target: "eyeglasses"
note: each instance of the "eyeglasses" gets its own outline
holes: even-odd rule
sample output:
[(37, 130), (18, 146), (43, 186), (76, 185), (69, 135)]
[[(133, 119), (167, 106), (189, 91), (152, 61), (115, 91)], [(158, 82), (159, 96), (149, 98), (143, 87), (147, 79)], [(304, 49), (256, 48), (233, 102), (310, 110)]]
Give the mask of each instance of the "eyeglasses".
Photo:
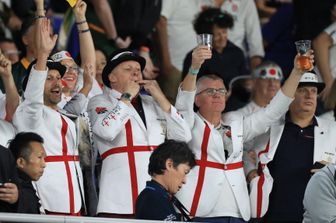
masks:
[(219, 89), (211, 88), (207, 88), (203, 90), (195, 94), (197, 95), (201, 95), (199, 94), (205, 93), (209, 96), (213, 96), (217, 93), (221, 96), (225, 96), (227, 94), (227, 90), (224, 88), (217, 88)]
[(79, 69), (80, 70), (78, 66), (65, 66), (66, 68), (66, 72), (70, 72), (79, 73)]

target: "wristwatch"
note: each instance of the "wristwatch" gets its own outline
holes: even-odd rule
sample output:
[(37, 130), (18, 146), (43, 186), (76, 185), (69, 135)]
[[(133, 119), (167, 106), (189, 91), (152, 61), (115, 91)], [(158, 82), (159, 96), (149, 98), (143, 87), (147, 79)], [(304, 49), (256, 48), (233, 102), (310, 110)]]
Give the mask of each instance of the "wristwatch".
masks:
[(126, 92), (122, 93), (122, 94), (120, 98), (121, 99), (122, 99), (126, 100), (130, 102), (132, 98), (132, 95), (130, 94), (131, 93)]

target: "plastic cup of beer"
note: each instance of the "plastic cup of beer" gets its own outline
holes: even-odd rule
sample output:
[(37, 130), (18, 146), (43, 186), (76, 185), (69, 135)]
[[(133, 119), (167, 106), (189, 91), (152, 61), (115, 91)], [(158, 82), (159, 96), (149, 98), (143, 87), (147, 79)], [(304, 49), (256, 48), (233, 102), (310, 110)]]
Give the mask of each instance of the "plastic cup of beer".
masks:
[(198, 45), (203, 45), (208, 46), (209, 50), (213, 49), (212, 48), (212, 44), (213, 36), (212, 34), (201, 34), (197, 35), (197, 41)]
[(299, 55), (298, 62), (299, 64), (302, 69), (307, 70), (307, 71), (312, 69), (313, 65), (310, 61), (308, 53), (311, 48), (311, 41), (309, 40), (300, 40), (295, 42), (297, 52), (298, 52), (300, 56)]

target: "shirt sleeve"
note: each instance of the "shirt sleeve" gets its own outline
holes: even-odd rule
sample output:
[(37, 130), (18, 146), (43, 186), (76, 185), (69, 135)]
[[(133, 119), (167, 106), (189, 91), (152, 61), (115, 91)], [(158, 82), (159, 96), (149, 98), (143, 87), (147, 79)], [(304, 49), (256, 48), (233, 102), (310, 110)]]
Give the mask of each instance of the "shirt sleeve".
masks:
[(121, 101), (119, 101), (116, 99), (112, 102), (105, 100), (101, 94), (89, 100), (88, 109), (87, 111), (91, 122), (92, 128), (93, 133), (97, 135), (105, 140), (109, 141), (113, 141), (117, 136), (125, 127), (126, 122), (130, 119), (131, 115), (131, 111), (130, 107)]
[(244, 13), (246, 14), (244, 23), (245, 23), (246, 40), (248, 44), (249, 50), (249, 55), (250, 57), (255, 56), (259, 56), (264, 57), (264, 50), (262, 41), (262, 37), (260, 23), (257, 11), (255, 4), (253, 0), (245, 0), (246, 4), (247, 4), (245, 8), (244, 7), (245, 12)]
[(170, 19), (174, 11), (179, 0), (162, 0), (162, 3), (161, 16), (165, 17), (166, 19)]
[(336, 22), (335, 22), (332, 24), (324, 30), (329, 36), (330, 34), (330, 38), (331, 37), (333, 41), (333, 45), (335, 45), (336, 43)]
[(327, 223), (336, 221), (336, 192), (335, 194), (336, 189), (335, 182), (333, 178), (334, 176), (325, 172), (331, 167), (325, 167), (325, 168), (314, 174), (307, 186), (304, 197), (303, 203), (306, 211), (304, 215), (304, 223), (307, 218), (310, 218), (311, 222)]
[(25, 100), (19, 105), (14, 115), (13, 122), (15, 127), (21, 131), (30, 129), (34, 129), (38, 127), (43, 121), (43, 109), (44, 103), (43, 99), (44, 95), (44, 84), (47, 78), (48, 70), (42, 71), (35, 70), (34, 65), (29, 76), (29, 77), (24, 95)]

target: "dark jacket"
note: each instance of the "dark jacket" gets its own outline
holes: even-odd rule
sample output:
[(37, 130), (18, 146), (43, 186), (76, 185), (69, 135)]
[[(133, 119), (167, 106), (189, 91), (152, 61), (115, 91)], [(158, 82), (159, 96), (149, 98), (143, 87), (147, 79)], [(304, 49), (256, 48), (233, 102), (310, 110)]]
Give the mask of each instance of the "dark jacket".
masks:
[[(10, 182), (18, 184), (17, 183), (17, 175), (15, 162), (13, 157), (10, 151), (6, 148), (0, 145), (0, 183), (6, 183)], [(17, 206), (17, 204), (10, 204), (6, 202), (0, 201), (0, 212), (16, 212)]]
[(171, 200), (171, 196), (166, 189), (161, 186), (160, 184), (153, 180), (146, 183), (146, 187), (140, 194), (137, 199), (136, 204), (136, 218), (139, 219), (155, 220), (176, 221), (180, 221), (181, 217), (175, 210), (173, 204)]
[(35, 188), (33, 187), (31, 178), (26, 174), (18, 169), (19, 183), (19, 200), (17, 206), (17, 212), (19, 213), (40, 214), (40, 204), (38, 196), (37, 196)]

